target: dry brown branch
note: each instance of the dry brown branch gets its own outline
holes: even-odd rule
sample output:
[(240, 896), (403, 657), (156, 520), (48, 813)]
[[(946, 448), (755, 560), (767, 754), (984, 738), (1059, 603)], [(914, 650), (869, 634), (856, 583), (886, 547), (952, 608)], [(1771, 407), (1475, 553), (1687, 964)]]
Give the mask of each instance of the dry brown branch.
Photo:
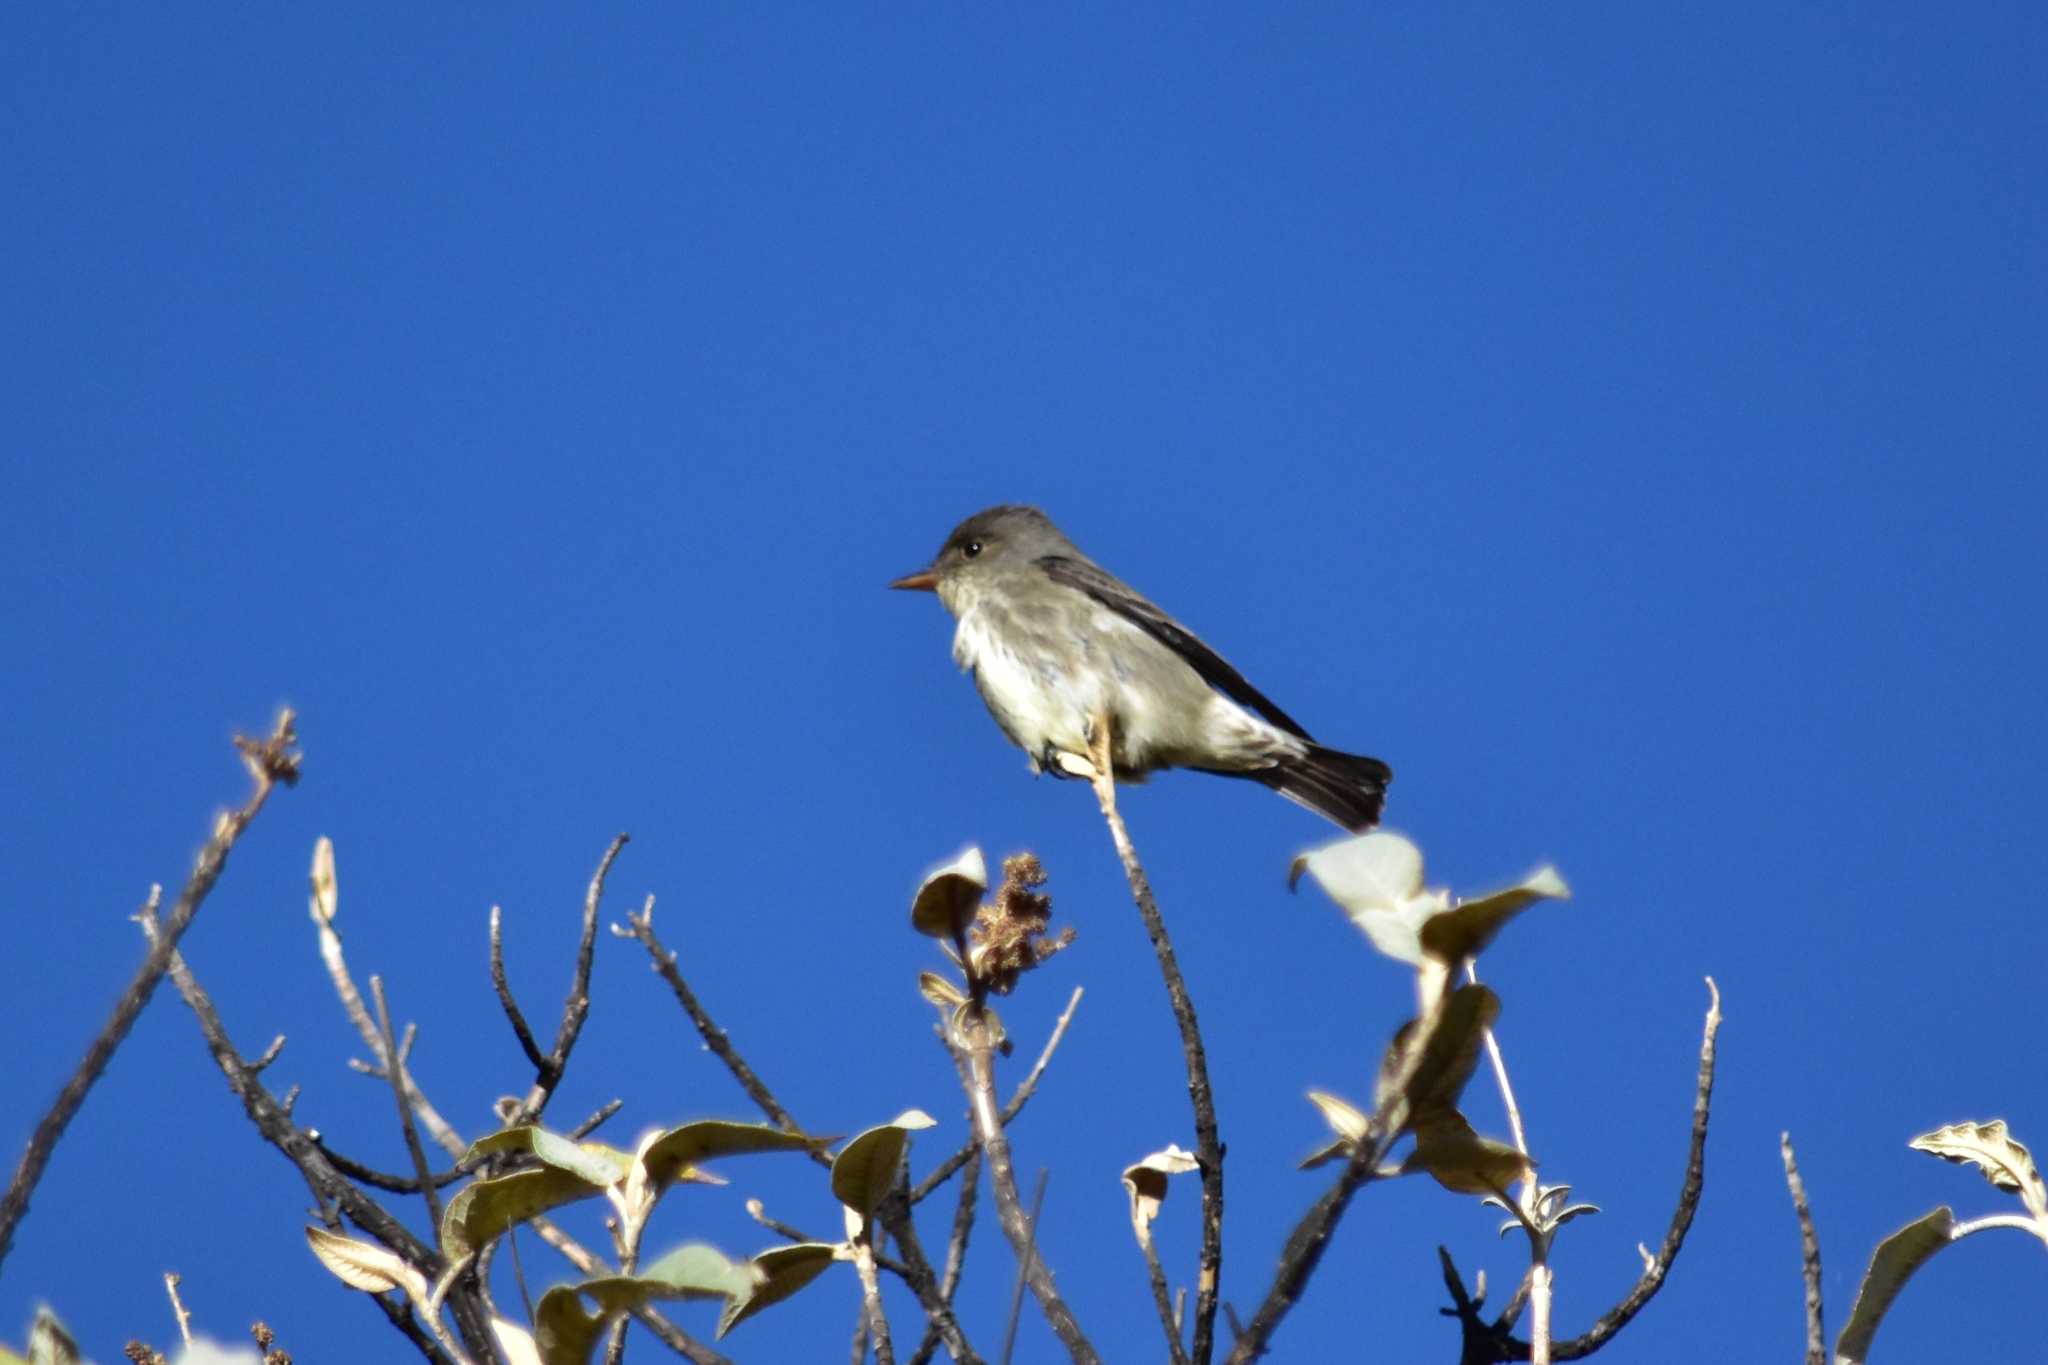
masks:
[(198, 857), (192, 873), (106, 1022), (49, 1109), (34, 1128), (4, 1196), (0, 1196), (0, 1263), (4, 1263), (16, 1229), (59, 1139), (155, 992), (194, 916), (220, 877), (237, 840), (260, 811), (277, 783), (296, 784), (300, 762), (292, 710), (282, 709), (270, 736), (262, 742), (237, 735), (234, 742), (252, 779), (253, 789), (241, 808), (222, 814)]
[(552, 1048), (538, 1065), (536, 1078), (511, 1125), (538, 1121), (564, 1073), (571, 1052), (581, 1032), (590, 1007), (589, 985), (594, 958), (594, 942), (606, 876), (629, 836), (623, 832), (612, 839), (588, 885), (571, 986)]

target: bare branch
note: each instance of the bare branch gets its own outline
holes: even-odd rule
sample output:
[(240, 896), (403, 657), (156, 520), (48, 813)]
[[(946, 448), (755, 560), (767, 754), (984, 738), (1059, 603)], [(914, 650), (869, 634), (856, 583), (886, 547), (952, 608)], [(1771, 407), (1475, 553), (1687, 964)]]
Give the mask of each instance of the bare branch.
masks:
[(292, 710), (282, 709), (270, 736), (261, 742), (237, 735), (234, 740), (255, 785), (242, 807), (220, 816), (191, 874), (107, 1020), (51, 1106), (34, 1128), (4, 1196), (0, 1196), (0, 1263), (4, 1263), (16, 1229), (59, 1139), (155, 992), (194, 916), (220, 877), (237, 840), (256, 817), (278, 781), (290, 786), (298, 780), (300, 760)]
[[(1242, 1365), (1263, 1356), (1267, 1340), (1300, 1297), (1352, 1196), (1374, 1178), (1397, 1129), (1389, 1136), (1358, 1142), (1334, 1184), (1304, 1215), (1288, 1238), (1275, 1280), (1251, 1321), (1237, 1337), (1227, 1358), (1229, 1365)], [(1387, 1132), (1391, 1125), (1375, 1122), (1375, 1132)]]
[(895, 1365), (892, 1340), (881, 1300), (878, 1276), (870, 1233), (865, 1232), (853, 1242), (854, 1261), (863, 1296), (863, 1321), (872, 1343), (877, 1365)]
[(1194, 1118), (1197, 1160), (1200, 1164), (1202, 1196), (1202, 1232), (1191, 1359), (1198, 1365), (1207, 1365), (1212, 1358), (1222, 1255), (1222, 1225), (1224, 1206), (1223, 1155), (1203, 1044), (1194, 1007), (1147, 877), (1116, 805), (1112, 760), (1114, 749), (1110, 721), (1106, 715), (1097, 717), (1090, 747), (1095, 773), (1093, 787), (1159, 964), (1182, 1041)]
[(546, 1060), (511, 992), (504, 968), (502, 934), (502, 909), (494, 904), (489, 913), (489, 952), (491, 981), (502, 1008), (529, 1063), (539, 1072), (546, 1067)]
[(1828, 1365), (1823, 1310), (1820, 1248), (1803, 1180), (1799, 1173), (1789, 1131), (1781, 1134), (1781, 1155), (1800, 1233), (1806, 1331), (1806, 1365)]
[(565, 1001), (563, 1014), (552, 1049), (539, 1063), (537, 1077), (515, 1119), (515, 1124), (537, 1121), (559, 1083), (590, 1008), (589, 985), (594, 957), (594, 941), (606, 876), (629, 836), (623, 832), (614, 837), (600, 861), (586, 891), (583, 919), (570, 991)]
[[(1721, 1023), (1720, 998), (1717, 985), (1709, 976), (1710, 1005), (1705, 1018), (1687, 1167), (1678, 1203), (1659, 1251), (1647, 1259), (1643, 1273), (1628, 1295), (1581, 1336), (1553, 1344), (1554, 1360), (1581, 1359), (1599, 1349), (1627, 1324), (1660, 1289), (1678, 1255), (1694, 1216), (1703, 1187), (1705, 1148), (1714, 1075), (1716, 1037)], [(1509, 1340), (1510, 1360), (1529, 1359), (1529, 1343)]]
[[(1050, 1034), (1036, 1062), (1002, 1111), (1001, 1122), (1006, 1129), (1032, 1096), (1065, 1034), (1082, 997), (1083, 987), (1076, 986)], [(980, 1151), (978, 1140), (971, 1138), (923, 1179), (910, 1193), (910, 1204), (920, 1203)]]
[(1034, 1233), (1021, 1204), (1009, 1144), (996, 1108), (993, 1068), (994, 1045), (976, 985), (976, 995), (965, 1015), (963, 1049), (966, 1053), (969, 1097), (974, 1124), (986, 1158), (1000, 1222), (1018, 1258), (1021, 1271), (1053, 1331), (1077, 1365), (1099, 1365), (1100, 1358), (1055, 1287), (1052, 1275), (1035, 1254)]
[(1153, 1240), (1149, 1232), (1138, 1239), (1145, 1261), (1155, 1307), (1169, 1350), (1170, 1365), (1189, 1365), (1187, 1353), (1183, 1344), (1180, 1326), (1171, 1298), (1168, 1284)]
[(427, 1205), (431, 1223), (436, 1229), (440, 1226), (442, 1208), (431, 1171), (414, 1122), (409, 1098), (403, 1049), (396, 1044), (389, 1010), (381, 978), (373, 974), (370, 979), (388, 1075), (397, 1107), (406, 1147), (413, 1161), (420, 1192)]

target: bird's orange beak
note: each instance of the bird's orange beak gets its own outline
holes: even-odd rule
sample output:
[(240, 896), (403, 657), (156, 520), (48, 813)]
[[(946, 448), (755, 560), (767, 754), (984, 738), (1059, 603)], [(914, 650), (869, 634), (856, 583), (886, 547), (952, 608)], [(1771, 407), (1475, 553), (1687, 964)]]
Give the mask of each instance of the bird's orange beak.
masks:
[(905, 590), (936, 591), (938, 578), (934, 570), (927, 568), (893, 580), (888, 586), (893, 589)]

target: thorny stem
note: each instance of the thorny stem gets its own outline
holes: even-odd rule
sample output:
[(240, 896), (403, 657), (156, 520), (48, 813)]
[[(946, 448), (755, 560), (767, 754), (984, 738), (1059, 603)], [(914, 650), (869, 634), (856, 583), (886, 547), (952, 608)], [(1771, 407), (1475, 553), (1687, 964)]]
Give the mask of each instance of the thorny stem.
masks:
[(1195, 1011), (1163, 919), (1145, 873), (1116, 804), (1113, 765), (1114, 746), (1110, 719), (1105, 715), (1096, 718), (1089, 756), (1094, 768), (1093, 787), (1156, 956), (1181, 1037), (1194, 1116), (1197, 1160), (1200, 1166), (1202, 1193), (1202, 1233), (1191, 1358), (1195, 1365), (1209, 1365), (1212, 1356), (1220, 1280), (1224, 1199), (1223, 1156), (1204, 1048)]
[(198, 857), (192, 873), (101, 1030), (47, 1112), (36, 1124), (4, 1196), (0, 1196), (0, 1263), (4, 1263), (14, 1235), (59, 1139), (140, 1015), (167, 971), (180, 941), (207, 895), (217, 882), (239, 837), (262, 809), (276, 783), (295, 784), (300, 764), (293, 712), (288, 707), (279, 714), (271, 735), (264, 742), (237, 736), (235, 742), (255, 786), (241, 808), (222, 814)]

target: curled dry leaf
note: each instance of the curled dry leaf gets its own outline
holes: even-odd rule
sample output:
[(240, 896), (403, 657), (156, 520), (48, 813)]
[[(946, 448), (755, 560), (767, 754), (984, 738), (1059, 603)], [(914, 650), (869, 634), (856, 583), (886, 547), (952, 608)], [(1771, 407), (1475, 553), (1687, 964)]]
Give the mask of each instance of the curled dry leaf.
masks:
[(1348, 1156), (1354, 1145), (1370, 1131), (1371, 1118), (1338, 1096), (1323, 1091), (1308, 1091), (1308, 1098), (1318, 1109), (1337, 1137), (1302, 1160), (1298, 1165), (1299, 1170), (1309, 1170)]
[(971, 846), (953, 862), (934, 871), (925, 878), (914, 896), (911, 914), (912, 925), (919, 933), (949, 941), (964, 934), (973, 919), (987, 885), (986, 861), (978, 846)]
[(2048, 1217), (2048, 1191), (2028, 1149), (2008, 1135), (2004, 1119), (1983, 1123), (1965, 1122), (1953, 1124), (1913, 1139), (1908, 1146), (1958, 1164), (1975, 1165), (1997, 1189), (2019, 1194), (2028, 1211), (2036, 1218)]
[(370, 1294), (399, 1289), (417, 1303), (425, 1298), (425, 1279), (393, 1251), (315, 1226), (307, 1226), (306, 1237), (309, 1247), (324, 1266), (346, 1285)]
[(1419, 966), (1425, 961), (1419, 934), (1424, 921), (1447, 906), (1447, 897), (1423, 889), (1424, 867), (1421, 850), (1403, 835), (1382, 830), (1339, 841), (1297, 857), (1290, 868), (1289, 885), (1294, 888), (1305, 871), (1317, 881), (1384, 955)]
[(790, 1297), (812, 1281), (839, 1257), (840, 1245), (827, 1243), (798, 1243), (773, 1248), (756, 1255), (751, 1262), (758, 1275), (747, 1292), (729, 1298), (721, 1314), (716, 1335), (721, 1339), (741, 1322), (768, 1307)]
[(1376, 1107), (1383, 1111), (1391, 1099), (1405, 1099), (1405, 1113), (1395, 1126), (1403, 1131), (1444, 1110), (1455, 1110), (1462, 1091), (1476, 1067), (1484, 1033), (1499, 1015), (1500, 999), (1484, 985), (1469, 984), (1452, 991), (1422, 1017), (1403, 1024), (1384, 1056), (1375, 1096)]
[(1169, 1176), (1197, 1171), (1200, 1163), (1195, 1156), (1171, 1143), (1167, 1148), (1148, 1155), (1122, 1172), (1122, 1182), (1128, 1193), (1133, 1229), (1141, 1245), (1149, 1242), (1151, 1224), (1158, 1214), (1168, 1190)]

